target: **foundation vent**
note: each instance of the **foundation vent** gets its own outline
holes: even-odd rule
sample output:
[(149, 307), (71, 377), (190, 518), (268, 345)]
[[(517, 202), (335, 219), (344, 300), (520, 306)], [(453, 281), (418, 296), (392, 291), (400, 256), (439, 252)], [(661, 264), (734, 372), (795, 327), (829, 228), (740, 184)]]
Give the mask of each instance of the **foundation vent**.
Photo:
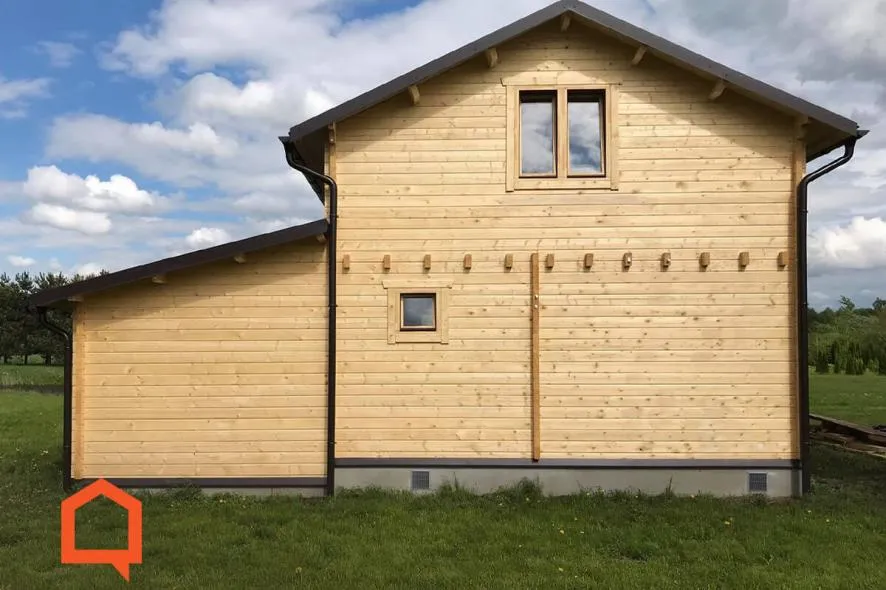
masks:
[(748, 473), (748, 491), (754, 493), (765, 493), (768, 489), (768, 473)]
[(430, 490), (430, 482), (429, 471), (411, 471), (411, 484), (412, 490)]

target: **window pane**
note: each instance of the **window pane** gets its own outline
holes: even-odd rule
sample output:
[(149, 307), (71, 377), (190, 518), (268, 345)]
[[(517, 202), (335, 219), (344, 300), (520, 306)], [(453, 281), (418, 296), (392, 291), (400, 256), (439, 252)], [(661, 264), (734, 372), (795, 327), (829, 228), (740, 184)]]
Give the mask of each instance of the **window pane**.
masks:
[(533, 175), (555, 175), (554, 139), (555, 117), (555, 94), (551, 92), (523, 92), (520, 97), (521, 161), (521, 173)]
[(409, 294), (405, 294), (401, 296), (402, 310), (402, 320), (401, 327), (404, 329), (435, 329), (435, 295), (431, 294), (419, 294), (415, 295)]
[(569, 154), (569, 164), (570, 172), (581, 174), (599, 174), (603, 173), (602, 160), (601, 115), (602, 97), (598, 94), (576, 93), (570, 92), (568, 96)]

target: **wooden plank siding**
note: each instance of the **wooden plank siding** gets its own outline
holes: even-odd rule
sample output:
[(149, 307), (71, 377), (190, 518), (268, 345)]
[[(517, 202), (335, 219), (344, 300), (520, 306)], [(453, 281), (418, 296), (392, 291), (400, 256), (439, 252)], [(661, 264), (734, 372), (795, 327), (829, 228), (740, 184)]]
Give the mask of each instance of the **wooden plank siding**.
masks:
[[(555, 22), (497, 48), (499, 63), (490, 70), (482, 56), (420, 85), (421, 103), (415, 106), (405, 93), (336, 125), (334, 174), (339, 184), (339, 256), (350, 256), (350, 270), (339, 269), (337, 457), (531, 458), (530, 256), (555, 254), (554, 269), (540, 269), (541, 458), (795, 458), (792, 270), (777, 268), (777, 253), (792, 249), (794, 140), (792, 120), (728, 91), (715, 101), (707, 98), (713, 85), (649, 56), (632, 68), (634, 49), (574, 26), (562, 34)], [(545, 84), (554, 81), (618, 85), (618, 190), (506, 191), (508, 82)], [(384, 279), (403, 281), (451, 280), (448, 344), (387, 344)], [(703, 273), (697, 265), (700, 252), (711, 252), (712, 265)], [(740, 251), (750, 252), (750, 267), (740, 272), (736, 260)], [(658, 259), (666, 250), (673, 257), (669, 270), (662, 271)], [(633, 252), (633, 267), (621, 270), (622, 254)], [(593, 268), (583, 268), (584, 253), (594, 253)], [(505, 271), (502, 260), (513, 253), (514, 268)], [(464, 254), (472, 255), (472, 269), (463, 269)], [(428, 271), (421, 262), (428, 253), (434, 262)], [(391, 255), (391, 270), (381, 267), (384, 256)]]
[(251, 254), (243, 265), (228, 261), (168, 275), (166, 284), (141, 283), (89, 297), (76, 308), (74, 374), (75, 415), (73, 468), (75, 477), (308, 477), (325, 475), (326, 407), (326, 341), (325, 246), (312, 240)]

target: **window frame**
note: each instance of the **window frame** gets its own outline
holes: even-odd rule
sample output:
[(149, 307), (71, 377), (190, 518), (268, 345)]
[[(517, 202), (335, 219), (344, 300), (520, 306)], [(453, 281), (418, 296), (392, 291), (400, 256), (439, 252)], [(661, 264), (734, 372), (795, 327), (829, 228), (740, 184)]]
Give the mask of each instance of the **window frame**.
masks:
[[(407, 281), (386, 280), (381, 283), (387, 294), (388, 318), (388, 344), (407, 343), (428, 343), (449, 344), (449, 320), (448, 316), (449, 300), (449, 293), (452, 287), (452, 281), (428, 280)], [(402, 295), (434, 295), (435, 301), (435, 329), (402, 329)]]
[[(515, 84), (507, 87), (507, 110), (508, 114), (506, 191), (529, 190), (555, 190), (559, 189), (580, 190), (618, 190), (618, 122), (616, 114), (618, 110), (618, 84)], [(555, 147), (554, 153), (556, 176), (522, 175), (521, 93), (546, 91), (555, 93), (554, 134)], [(600, 93), (602, 102), (601, 109), (602, 173), (571, 173), (569, 169), (569, 139), (568, 92)]]

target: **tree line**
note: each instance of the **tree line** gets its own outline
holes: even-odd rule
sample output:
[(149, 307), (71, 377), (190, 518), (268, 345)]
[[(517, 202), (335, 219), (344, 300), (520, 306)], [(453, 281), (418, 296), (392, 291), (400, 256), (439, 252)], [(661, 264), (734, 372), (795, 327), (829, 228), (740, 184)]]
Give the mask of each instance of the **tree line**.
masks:
[[(28, 298), (35, 293), (47, 289), (86, 279), (93, 275), (85, 276), (81, 275), (67, 276), (61, 273), (41, 273), (34, 275), (27, 272), (21, 272), (12, 277), (5, 273), (0, 274), (0, 359), (4, 364), (14, 360), (27, 363), (35, 357), (41, 357), (45, 364), (61, 363), (63, 361), (64, 345), (61, 338), (41, 325), (35, 313), (28, 305)], [(64, 311), (49, 309), (47, 315), (48, 319), (53, 323), (69, 331), (71, 327), (71, 315)]]
[(815, 367), (816, 372), (824, 374), (829, 372), (860, 375), (869, 370), (886, 376), (886, 301), (878, 297), (869, 308), (859, 308), (849, 297), (842, 297), (839, 308), (835, 310), (830, 308), (821, 311), (809, 310), (809, 365)]

